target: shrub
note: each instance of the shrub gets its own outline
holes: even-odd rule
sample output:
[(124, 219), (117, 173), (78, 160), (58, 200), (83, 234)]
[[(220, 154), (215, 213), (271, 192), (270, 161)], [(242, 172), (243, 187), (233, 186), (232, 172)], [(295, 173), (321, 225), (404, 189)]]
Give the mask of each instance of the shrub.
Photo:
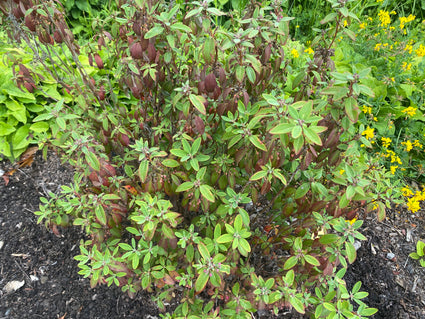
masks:
[(26, 50), (19, 49), (5, 43), (5, 34), (1, 35), (2, 44), (0, 48), (0, 53), (3, 58), (0, 62), (0, 160), (6, 158), (13, 161), (21, 155), (27, 148), (30, 144), (35, 143), (48, 136), (49, 127), (48, 123), (34, 123), (36, 117), (46, 113), (46, 106), (53, 101), (62, 98), (57, 89), (56, 81), (51, 81), (45, 73), (40, 70), (34, 70), (30, 64), (32, 57)]
[[(355, 16), (342, 3), (332, 2), (335, 12), (325, 19), (333, 26), (310, 49), (289, 39), (289, 19), (275, 3), (251, 2), (245, 9), (226, 14), (205, 2), (192, 4), (142, 1), (128, 2), (103, 22), (111, 28), (100, 33), (94, 40), (79, 48), (65, 23), (62, 9), (41, 1), (25, 7), (26, 11), (18, 26), (29, 46), (39, 52), (52, 52), (44, 68), (56, 78), (58, 85), (69, 91), (70, 101), (58, 100), (43, 119), (51, 121), (52, 131), (51, 145), (64, 151), (76, 171), (74, 184), (62, 187), (61, 193), (42, 199), (37, 219), (58, 232), (56, 225), (78, 225), (85, 230), (90, 239), (81, 241), (79, 260), (80, 274), (90, 278), (92, 287), (98, 284), (118, 285), (132, 296), (142, 289), (153, 292), (160, 308), (165, 310), (165, 302), (177, 297), (181, 304), (166, 318), (201, 317), (250, 318), (250, 311), (292, 308), (299, 312), (327, 318), (369, 316), (376, 312), (361, 301), (368, 294), (360, 291), (358, 282), (350, 293), (347, 289), (343, 277), (348, 265), (356, 259), (355, 240), (365, 240), (359, 230), (363, 222), (354, 218), (362, 210), (377, 210), (380, 220), (385, 217), (385, 206), (390, 204), (391, 186), (382, 170), (360, 146), (368, 140), (355, 130), (360, 111), (357, 101), (373, 94), (373, 90), (360, 82), (371, 77), (369, 68), (348, 74), (336, 72), (332, 58), (343, 20)], [(228, 20), (219, 25), (215, 16), (226, 16)], [(64, 50), (62, 55), (53, 52)]]

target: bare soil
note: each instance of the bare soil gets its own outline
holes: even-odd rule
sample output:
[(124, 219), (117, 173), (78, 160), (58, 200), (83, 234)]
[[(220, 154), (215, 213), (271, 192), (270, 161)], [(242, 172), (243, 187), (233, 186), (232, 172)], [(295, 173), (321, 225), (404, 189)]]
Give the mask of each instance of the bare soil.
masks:
[[(32, 213), (38, 209), (40, 196), (45, 196), (48, 191), (56, 192), (61, 185), (71, 183), (72, 173), (66, 166), (62, 165), (54, 154), (49, 154), (48, 159), (44, 161), (38, 153), (31, 166), (18, 169), (9, 179), (7, 186), (4, 180), (0, 177), (0, 319), (8, 318), (33, 319), (37, 318), (84, 319), (107, 318), (159, 318), (159, 312), (148, 293), (139, 293), (135, 299), (131, 299), (117, 287), (102, 287), (90, 288), (88, 279), (83, 279), (78, 273), (77, 262), (72, 258), (79, 253), (79, 242), (84, 235), (79, 228), (63, 228), (59, 237), (37, 223), (37, 217)], [(359, 248), (357, 261), (352, 265), (344, 278), (350, 287), (358, 281), (362, 281), (362, 290), (370, 293), (365, 301), (369, 306), (379, 308), (378, 313), (372, 318), (407, 318), (425, 319), (425, 270), (420, 267), (418, 262), (408, 257), (409, 253), (415, 250), (416, 240), (425, 239), (425, 210), (414, 214), (401, 209), (388, 211), (388, 218), (382, 223), (377, 222), (375, 216), (366, 216), (362, 232), (369, 239)], [(294, 313), (282, 313), (276, 318), (300, 318)], [(10, 164), (0, 161), (0, 169), (6, 172), (11, 169)], [(5, 292), (12, 282), (21, 287), (14, 291)], [(254, 318), (273, 318), (270, 314), (257, 314)]]

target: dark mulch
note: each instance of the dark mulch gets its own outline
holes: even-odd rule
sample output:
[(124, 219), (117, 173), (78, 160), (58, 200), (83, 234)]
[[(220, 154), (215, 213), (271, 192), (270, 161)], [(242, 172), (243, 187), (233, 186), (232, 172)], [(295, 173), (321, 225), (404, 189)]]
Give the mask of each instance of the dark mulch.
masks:
[[(45, 197), (47, 191), (57, 191), (59, 185), (69, 183), (72, 179), (72, 175), (68, 169), (60, 163), (56, 156), (50, 154), (46, 162), (38, 153), (31, 167), (20, 168), (10, 179), (8, 186), (0, 177), (0, 319), (7, 318), (33, 319), (38, 318), (88, 319), (99, 318), (159, 318), (159, 311), (148, 294), (140, 293), (132, 300), (118, 288), (105, 286), (90, 288), (88, 280), (78, 275), (77, 262), (72, 258), (79, 253), (79, 242), (83, 235), (78, 228), (61, 229), (62, 237), (57, 237), (43, 226), (36, 223), (37, 217), (32, 213), (38, 209), (40, 195)], [(413, 215), (404, 211), (399, 213), (395, 210), (388, 213), (388, 219), (380, 224), (371, 216), (367, 217), (362, 231), (368, 238), (358, 251), (358, 259), (350, 268), (345, 278), (350, 286), (359, 280), (363, 282), (362, 289), (370, 294), (365, 300), (368, 305), (380, 309), (374, 318), (408, 318), (425, 319), (425, 270), (420, 268), (417, 262), (409, 258), (408, 254), (415, 249), (415, 244), (418, 239), (425, 239), (425, 224), (423, 212)], [(21, 282), (24, 286), (13, 292), (6, 293), (4, 287), (12, 281)], [(2, 161), (0, 167), (6, 172), (9, 168)], [(285, 314), (278, 318), (291, 318), (292, 314)], [(260, 318), (272, 318), (268, 314)]]

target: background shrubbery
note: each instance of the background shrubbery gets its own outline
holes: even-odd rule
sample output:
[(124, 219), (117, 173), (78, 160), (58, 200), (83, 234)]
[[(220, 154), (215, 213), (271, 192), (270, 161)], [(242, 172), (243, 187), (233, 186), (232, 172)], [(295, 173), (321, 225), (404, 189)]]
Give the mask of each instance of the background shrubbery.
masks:
[[(361, 318), (377, 312), (360, 301), (368, 294), (360, 291), (360, 282), (349, 292), (343, 279), (346, 267), (356, 259), (355, 241), (366, 239), (358, 231), (362, 224), (358, 214), (376, 211), (380, 220), (385, 219), (385, 208), (407, 196), (409, 208), (415, 212), (424, 196), (419, 189), (405, 186), (422, 182), (423, 108), (423, 43), (415, 42), (423, 28), (412, 15), (402, 19), (379, 4), (362, 6), (360, 1), (333, 1), (312, 11), (304, 10), (306, 3), (250, 2), (243, 6), (236, 1), (177, 2), (123, 1), (116, 7), (82, 6), (82, 2), (64, 1), (64, 8), (59, 3), (18, 1), (2, 9), (9, 24), (8, 34), (15, 47), (4, 66), (21, 89), (9, 86), (3, 90), (0, 118), (2, 145), (1, 154), (14, 160), (31, 142), (60, 151), (75, 169), (74, 184), (62, 187), (62, 192), (42, 199), (38, 220), (58, 233), (57, 226), (80, 225), (91, 238), (80, 243), (79, 273), (90, 278), (92, 286), (99, 284), (117, 285), (131, 295), (142, 289), (152, 292), (157, 303), (164, 311), (166, 302), (176, 297), (181, 304), (164, 318), (207, 317), (250, 318), (250, 312), (267, 309), (277, 311), (289, 308), (321, 318)], [(295, 26), (289, 13), (302, 12)], [(309, 35), (307, 25), (321, 29)], [(88, 34), (79, 25), (91, 28)]]

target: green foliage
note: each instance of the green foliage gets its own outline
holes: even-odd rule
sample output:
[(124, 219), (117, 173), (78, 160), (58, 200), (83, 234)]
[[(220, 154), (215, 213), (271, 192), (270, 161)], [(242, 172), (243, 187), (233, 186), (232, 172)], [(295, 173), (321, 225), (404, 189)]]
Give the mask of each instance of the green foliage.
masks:
[[(374, 97), (371, 69), (358, 67), (343, 71), (338, 57), (338, 41), (342, 35), (353, 36), (349, 29), (340, 28), (345, 19), (358, 19), (342, 2), (331, 1), (334, 11), (322, 21), (326, 28), (308, 47), (290, 39), (289, 18), (283, 16), (281, 7), (273, 2), (252, 2), (227, 14), (208, 4), (213, 2), (172, 3), (158, 1), (153, 7), (148, 1), (128, 2), (101, 22), (112, 27), (80, 47), (75, 41), (60, 13), (41, 0), (28, 10), (16, 26), (23, 41), (38, 54), (48, 58), (35, 61), (63, 92), (63, 97), (45, 107), (47, 112), (34, 119), (38, 122), (46, 122), (51, 126), (49, 144), (64, 152), (76, 172), (73, 185), (62, 187), (62, 192), (42, 200), (37, 219), (56, 231), (56, 225), (79, 225), (90, 238), (80, 242), (79, 266), (81, 275), (89, 278), (92, 286), (100, 284), (116, 285), (132, 296), (142, 289), (155, 293), (155, 300), (162, 310), (175, 295), (175, 291), (181, 292), (180, 304), (168, 318), (250, 318), (253, 311), (268, 308), (277, 313), (289, 305), (299, 312), (327, 318), (363, 318), (376, 312), (361, 301), (367, 294), (360, 291), (360, 282), (348, 293), (343, 277), (347, 268), (356, 259), (355, 240), (366, 239), (359, 231), (363, 222), (353, 219), (361, 211), (376, 210), (381, 221), (392, 199), (388, 173), (361, 147), (369, 141), (355, 128), (361, 112), (358, 102)], [(227, 21), (218, 23), (216, 16), (227, 17)]]
[(38, 89), (39, 83), (39, 79), (31, 69), (23, 64), (30, 61), (30, 55), (24, 50), (19, 49), (3, 44), (0, 49), (0, 54), (4, 57), (0, 63), (0, 160), (6, 158), (13, 161), (21, 155), (31, 143), (37, 143), (49, 129), (48, 123), (34, 123), (34, 120), (37, 116), (46, 113), (45, 105), (54, 98), (60, 96), (56, 89), (56, 84), (46, 82), (42, 84), (42, 88)]
[(419, 260), (421, 266), (424, 267), (425, 267), (425, 257), (424, 259), (425, 253), (425, 243), (419, 240), (417, 243), (416, 248), (416, 252), (413, 252), (409, 254), (410, 257), (416, 260)]

